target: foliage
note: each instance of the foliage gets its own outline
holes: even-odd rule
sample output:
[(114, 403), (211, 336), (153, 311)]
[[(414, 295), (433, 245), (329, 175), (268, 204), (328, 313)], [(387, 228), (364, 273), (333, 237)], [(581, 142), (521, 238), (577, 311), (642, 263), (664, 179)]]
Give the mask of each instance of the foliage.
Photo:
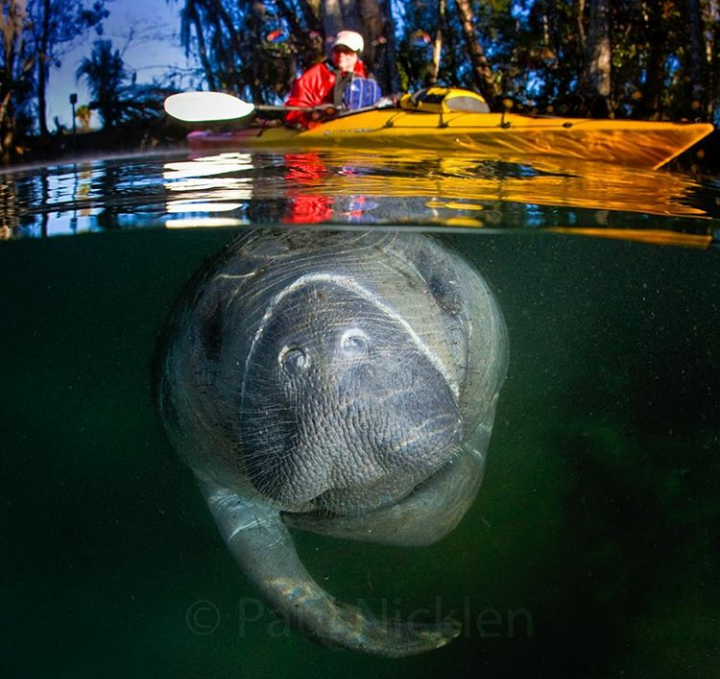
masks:
[(93, 99), (90, 103), (90, 109), (98, 111), (106, 127), (113, 127), (120, 121), (122, 107), (121, 102), (121, 94), (123, 83), (128, 76), (123, 60), (118, 50), (113, 51), (112, 42), (108, 40), (96, 40), (91, 55), (82, 60), (76, 72), (76, 79), (85, 78)]
[(114, 50), (110, 40), (96, 40), (91, 55), (82, 60), (76, 72), (77, 79), (85, 78), (89, 89), (93, 98), (87, 107), (89, 111), (97, 110), (106, 129), (114, 128), (122, 123), (135, 122), (157, 118), (161, 113), (162, 102), (169, 93), (162, 85), (156, 83), (139, 85), (132, 80), (128, 85), (129, 75), (119, 50)]
[(28, 13), (25, 0), (0, 0), (0, 69), (0, 159), (7, 159), (15, 150), (15, 135), (20, 117), (23, 113), (24, 103), (27, 97), (20, 97), (17, 102), (14, 95), (19, 92), (25, 94), (29, 89), (35, 58), (27, 39), (27, 32), (31, 23)]
[(83, 131), (90, 131), (90, 124), (92, 116), (92, 111), (88, 105), (84, 104), (78, 107), (75, 113), (75, 118), (79, 121), (80, 125), (80, 129)]
[[(479, 90), (496, 110), (508, 105), (520, 110), (571, 115), (607, 115), (653, 119), (713, 119), (720, 110), (720, 0), (166, 0), (177, 6), (183, 46), (199, 62), (206, 86), (264, 103), (279, 103), (286, 96), (297, 73), (323, 59), (336, 31), (346, 27), (363, 33), (367, 45), (363, 57), (386, 93), (413, 90), (435, 83)], [(0, 0), (0, 156), (11, 144), (13, 133), (28, 125), (34, 110), (44, 131), (44, 94), (50, 71), (77, 38), (93, 27), (100, 34), (106, 0)], [(97, 80), (93, 106), (110, 126), (132, 115), (152, 115), (152, 107), (141, 92), (132, 93), (124, 73), (94, 71), (93, 59), (114, 60), (112, 51), (104, 47), (84, 62), (84, 77), (119, 80), (118, 88), (107, 87)], [(132, 113), (132, 96), (143, 104)], [(172, 76), (168, 73), (165, 84), (169, 88)]]
[(46, 110), (46, 91), (51, 67), (59, 65), (64, 54), (91, 28), (101, 31), (101, 22), (108, 14), (104, 7), (105, 0), (95, 0), (89, 5), (83, 0), (0, 0), (0, 33), (2, 37), (0, 50), (0, 158), (6, 160), (20, 149), (15, 138), (30, 132), (36, 120), (41, 135), (47, 135)]
[[(718, 54), (718, 0), (411, 0), (357, 0), (338, 3), (327, 0), (183, 0), (183, 44), (201, 57), (208, 86), (264, 101), (274, 101), (286, 94), (296, 73), (323, 57), (323, 49), (338, 27), (354, 28), (370, 37), (371, 65), (385, 91), (394, 89), (413, 90), (431, 83), (468, 87), (481, 91), (496, 107), (506, 105), (548, 113), (656, 118), (711, 118), (720, 97), (720, 58)], [(287, 34), (287, 41), (275, 42), (267, 36)]]
[[(321, 59), (323, 50), (319, 20), (305, 0), (250, 1), (246, 0), (187, 0), (181, 12), (181, 37), (187, 51), (195, 50), (203, 66), (207, 83), (211, 89), (238, 92), (250, 98), (271, 101), (287, 92), (298, 68), (304, 68)], [(291, 36), (286, 40), (276, 41), (273, 36)]]
[(46, 92), (52, 66), (60, 66), (62, 58), (88, 30), (95, 28), (98, 33), (102, 35), (102, 22), (109, 14), (104, 5), (105, 0), (93, 0), (92, 4), (86, 5), (86, 0), (28, 0), (28, 12), (32, 20), (29, 30), (31, 46), (36, 56), (34, 79), (36, 91), (37, 118), (41, 135), (47, 135), (46, 112)]

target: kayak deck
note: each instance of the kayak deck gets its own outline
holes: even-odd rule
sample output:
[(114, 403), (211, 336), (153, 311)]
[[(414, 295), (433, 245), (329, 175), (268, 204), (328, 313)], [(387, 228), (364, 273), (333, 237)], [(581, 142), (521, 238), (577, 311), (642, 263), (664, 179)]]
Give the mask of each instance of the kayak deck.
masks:
[(224, 133), (198, 131), (188, 134), (189, 146), (196, 151), (231, 147), (247, 149), (291, 147), (322, 148), (335, 147), (369, 149), (387, 148), (408, 149), (419, 148), (446, 152), (457, 151), (516, 157), (533, 156), (552, 156), (614, 163), (628, 166), (656, 169), (668, 162), (712, 132), (714, 126), (704, 123), (682, 123), (535, 117), (515, 114), (485, 113), (429, 113), (392, 109), (383, 109), (356, 113), (339, 117), (310, 130), (297, 131), (281, 127), (250, 128)]

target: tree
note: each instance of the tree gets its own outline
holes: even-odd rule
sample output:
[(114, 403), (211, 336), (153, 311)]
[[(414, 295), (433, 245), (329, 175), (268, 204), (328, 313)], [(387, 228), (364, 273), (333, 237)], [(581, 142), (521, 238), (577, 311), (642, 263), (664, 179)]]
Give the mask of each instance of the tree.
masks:
[(587, 59), (586, 80), (589, 94), (591, 98), (605, 102), (610, 97), (612, 89), (611, 74), (612, 52), (610, 33), (610, 0), (590, 0), (589, 25), (587, 32)]
[(88, 30), (95, 28), (102, 34), (102, 22), (109, 14), (104, 5), (105, 0), (94, 0), (92, 5), (86, 6), (83, 0), (27, 0), (29, 13), (32, 20), (29, 31), (35, 56), (35, 77), (37, 116), (41, 136), (46, 136), (48, 132), (46, 117), (46, 93), (51, 66), (60, 64), (63, 57)]
[(461, 25), (466, 48), (472, 67), (473, 84), (488, 102), (492, 102), (497, 99), (499, 92), (490, 67), (479, 39), (475, 24), (475, 20), (470, 0), (455, 0), (455, 6)]
[(85, 57), (81, 62), (76, 72), (77, 80), (85, 78), (93, 99), (90, 103), (90, 108), (98, 111), (103, 121), (104, 127), (113, 128), (121, 119), (123, 107), (122, 101), (123, 85), (128, 75), (121, 55), (118, 50), (113, 51), (112, 42), (108, 40), (96, 40), (90, 57)]
[(91, 110), (98, 110), (105, 129), (112, 129), (126, 123), (138, 123), (152, 121), (163, 115), (162, 103), (168, 95), (175, 92), (174, 88), (155, 82), (148, 84), (136, 84), (134, 75), (127, 84), (129, 77), (121, 53), (113, 49), (111, 40), (99, 40), (94, 43), (93, 51), (90, 56), (83, 59), (76, 72), (77, 79), (85, 78), (93, 98), (88, 106), (80, 107), (76, 115), (80, 119), (80, 111), (84, 108), (88, 117)]
[(31, 74), (35, 59), (27, 40), (30, 21), (27, 13), (26, 0), (0, 0), (0, 36), (2, 40), (0, 47), (0, 109), (0, 159), (7, 161), (14, 149), (16, 128), (15, 113), (21, 107), (23, 102), (15, 102), (16, 95), (28, 90), (31, 83)]
[(446, 21), (446, 0), (438, 0), (438, 13), (437, 22), (433, 44), (433, 51), (431, 64), (427, 74), (427, 84), (431, 86), (436, 84), (438, 80), (443, 43), (443, 27)]
[(689, 20), (688, 67), (688, 78), (689, 88), (686, 96), (690, 103), (690, 113), (703, 111), (706, 107), (707, 78), (705, 72), (707, 68), (706, 44), (705, 42), (703, 20), (700, 0), (686, 0)]
[(80, 122), (80, 127), (82, 131), (86, 132), (90, 130), (90, 123), (92, 115), (92, 112), (89, 106), (85, 104), (78, 106), (75, 114), (75, 118)]
[[(209, 86), (266, 101), (285, 96), (297, 72), (322, 59), (330, 39), (342, 28), (358, 29), (366, 39), (365, 59), (385, 92), (417, 88), (434, 83), (475, 88), (492, 103), (511, 98), (519, 108), (572, 115), (610, 114), (623, 117), (709, 117), (720, 101), (720, 0), (422, 0), (400, 4), (391, 0), (183, 0), (184, 44), (199, 53)], [(286, 41), (268, 41), (267, 35), (288, 34)]]
[[(181, 38), (187, 51), (196, 50), (202, 64), (208, 86), (212, 89), (229, 90), (262, 101), (269, 101), (286, 95), (299, 69), (305, 69), (324, 58), (327, 44), (338, 31), (347, 28), (362, 31), (366, 45), (364, 58), (386, 90), (397, 86), (391, 0), (185, 0), (181, 15)], [(286, 40), (268, 39), (269, 35), (287, 35)]]

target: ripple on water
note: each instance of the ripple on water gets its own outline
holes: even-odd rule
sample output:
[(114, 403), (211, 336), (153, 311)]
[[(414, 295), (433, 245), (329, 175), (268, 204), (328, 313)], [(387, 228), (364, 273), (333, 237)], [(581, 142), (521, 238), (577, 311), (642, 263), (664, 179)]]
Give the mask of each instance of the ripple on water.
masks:
[(552, 229), (662, 230), (706, 237), (716, 231), (720, 191), (715, 183), (678, 172), (633, 170), (604, 164), (542, 158), (536, 159), (491, 158), (465, 153), (443, 156), (435, 152), (413, 151), (397, 154), (322, 150), (317, 152), (267, 152), (161, 156), (84, 160), (25, 170), (19, 169), (0, 175), (3, 237), (37, 237), (123, 229), (236, 225), (277, 223), (400, 224), (435, 226)]

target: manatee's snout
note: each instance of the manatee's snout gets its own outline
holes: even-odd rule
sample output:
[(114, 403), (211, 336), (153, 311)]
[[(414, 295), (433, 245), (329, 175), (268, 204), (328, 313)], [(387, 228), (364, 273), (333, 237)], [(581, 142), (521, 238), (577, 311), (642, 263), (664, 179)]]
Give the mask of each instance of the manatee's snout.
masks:
[(451, 457), (462, 436), (462, 421), (455, 394), (431, 353), (404, 325), (374, 302), (347, 290), (325, 284), (298, 290), (275, 309), (255, 347), (248, 368), (241, 417), (241, 430), (245, 462), (251, 482), (260, 492), (292, 511), (305, 510), (310, 506), (338, 513), (365, 511), (398, 500), (444, 465)]
[(338, 458), (333, 458), (333, 472), (327, 476), (330, 481), (328, 489), (312, 499), (315, 508), (341, 514), (363, 512), (397, 502), (450, 461), (461, 440), (463, 426), (459, 410), (451, 392), (430, 366), (427, 375), (421, 376), (426, 384), (425, 389), (403, 382), (403, 376), (388, 371), (385, 375), (394, 386), (376, 392), (365, 400), (350, 398), (351, 405), (343, 412), (338, 410), (339, 418), (330, 422), (330, 427), (339, 426), (348, 443)]

